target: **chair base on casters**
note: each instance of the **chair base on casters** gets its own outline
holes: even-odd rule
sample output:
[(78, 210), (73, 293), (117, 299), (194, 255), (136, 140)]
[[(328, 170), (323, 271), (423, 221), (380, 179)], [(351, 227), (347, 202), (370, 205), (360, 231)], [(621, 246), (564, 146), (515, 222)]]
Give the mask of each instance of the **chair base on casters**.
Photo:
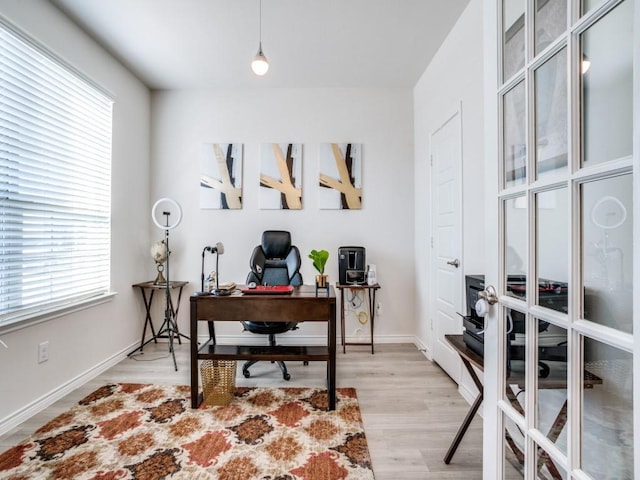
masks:
[[(282, 372), (283, 378), (285, 381), (289, 381), (291, 379), (291, 375), (288, 373), (286, 365), (283, 361), (276, 361)], [(243, 366), (242, 371), (244, 377), (249, 379), (250, 375), (249, 368), (254, 364), (258, 362), (258, 360), (251, 360), (246, 362)]]
[[(242, 370), (243, 376), (248, 379), (250, 376), (249, 368), (254, 364), (258, 362), (258, 360), (251, 360), (244, 363)], [(277, 361), (279, 367), (282, 372), (283, 378), (285, 381), (289, 381), (291, 379), (291, 375), (288, 373), (286, 365), (283, 361)], [(275, 333), (269, 333), (269, 346), (276, 346)], [(271, 363), (277, 363), (272, 361)]]

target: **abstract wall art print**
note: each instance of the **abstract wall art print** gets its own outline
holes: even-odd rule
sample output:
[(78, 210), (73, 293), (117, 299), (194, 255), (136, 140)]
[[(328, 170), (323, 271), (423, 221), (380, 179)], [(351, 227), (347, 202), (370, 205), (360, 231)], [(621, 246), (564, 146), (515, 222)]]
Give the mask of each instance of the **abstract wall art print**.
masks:
[(265, 143), (261, 145), (260, 190), (260, 209), (267, 209), (302, 210), (302, 144), (288, 143)]
[(362, 208), (362, 144), (342, 143), (322, 143), (319, 149), (319, 209), (344, 209), (353, 210)]
[(243, 145), (238, 143), (206, 143), (202, 145), (200, 184), (200, 209), (242, 209), (242, 179), (243, 157)]

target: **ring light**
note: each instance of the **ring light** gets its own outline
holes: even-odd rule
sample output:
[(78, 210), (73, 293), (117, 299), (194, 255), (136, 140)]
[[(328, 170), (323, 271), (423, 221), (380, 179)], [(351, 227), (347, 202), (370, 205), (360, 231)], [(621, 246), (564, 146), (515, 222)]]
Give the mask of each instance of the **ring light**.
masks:
[[(156, 226), (164, 231), (164, 251), (166, 252), (164, 264), (165, 277), (161, 283), (165, 285), (165, 319), (157, 335), (154, 331), (154, 340), (161, 334), (167, 334), (162, 338), (168, 338), (169, 342), (169, 350), (173, 358), (174, 367), (177, 372), (178, 369), (174, 347), (174, 338), (178, 338), (179, 343), (181, 335), (188, 339), (185, 335), (180, 334), (177, 324), (176, 313), (172, 304), (170, 289), (174, 287), (175, 283), (170, 281), (170, 256), (171, 252), (169, 244), (169, 231), (177, 227), (180, 223), (182, 216), (181, 206), (174, 200), (167, 198), (161, 198), (155, 202), (152, 208), (151, 215), (153, 222)], [(160, 223), (163, 216), (165, 224)], [(160, 283), (157, 279), (155, 283)], [(172, 223), (169, 222), (171, 217)]]
[[(159, 228), (165, 230), (170, 230), (176, 228), (181, 221), (182, 215), (182, 211), (180, 205), (175, 200), (168, 198), (161, 198), (153, 205), (151, 214), (154, 224)], [(177, 214), (174, 223), (169, 223), (169, 217), (173, 213)], [(162, 217), (163, 215), (166, 216), (166, 225), (161, 224), (158, 219)], [(170, 215), (165, 215), (167, 211)]]

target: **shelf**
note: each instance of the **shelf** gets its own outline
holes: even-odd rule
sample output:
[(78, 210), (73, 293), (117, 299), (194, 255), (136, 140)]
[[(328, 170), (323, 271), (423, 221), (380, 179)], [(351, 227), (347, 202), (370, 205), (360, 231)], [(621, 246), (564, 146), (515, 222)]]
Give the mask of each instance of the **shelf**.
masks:
[(213, 345), (210, 340), (199, 349), (197, 359), (249, 359), (273, 361), (295, 360), (298, 361), (330, 361), (329, 347), (325, 346), (299, 346), (279, 345), (275, 346), (245, 345)]

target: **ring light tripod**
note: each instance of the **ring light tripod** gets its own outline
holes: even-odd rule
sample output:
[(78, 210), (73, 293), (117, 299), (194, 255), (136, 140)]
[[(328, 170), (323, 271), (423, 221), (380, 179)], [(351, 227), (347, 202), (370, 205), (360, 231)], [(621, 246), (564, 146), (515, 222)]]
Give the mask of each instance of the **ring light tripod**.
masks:
[[(173, 341), (176, 336), (180, 342), (180, 336), (189, 339), (187, 336), (180, 333), (177, 326), (177, 321), (172, 304), (170, 289), (170, 260), (169, 231), (177, 227), (181, 221), (182, 213), (180, 206), (176, 201), (168, 198), (160, 198), (153, 206), (151, 214), (153, 221), (156, 226), (164, 231), (165, 235), (164, 242), (166, 249), (166, 264), (165, 269), (166, 277), (165, 300), (165, 314), (164, 321), (157, 335), (165, 334), (169, 340), (169, 348), (172, 355), (174, 366), (176, 371), (178, 370), (176, 361)], [(160, 222), (164, 216), (164, 224)], [(171, 219), (174, 223), (169, 223)]]

